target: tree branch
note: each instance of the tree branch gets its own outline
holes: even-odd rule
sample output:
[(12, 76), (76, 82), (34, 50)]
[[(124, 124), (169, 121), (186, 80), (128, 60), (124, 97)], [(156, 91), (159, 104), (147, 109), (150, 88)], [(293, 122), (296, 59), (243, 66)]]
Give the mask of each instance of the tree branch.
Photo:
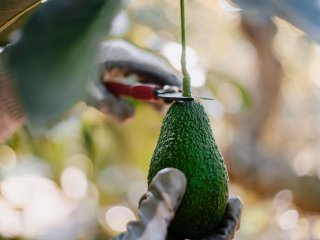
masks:
[(260, 144), (260, 139), (268, 122), (274, 118), (280, 94), (282, 74), (282, 69), (281, 65), (274, 55), (272, 47), (274, 38), (276, 31), (276, 27), (270, 18), (263, 21), (251, 21), (247, 16), (243, 16), (242, 21), (242, 28), (248, 39), (253, 45), (257, 51), (260, 75), (256, 83), (256, 89), (252, 91), (254, 99), (254, 107), (243, 119), (238, 120), (236, 137), (233, 142), (227, 147), (225, 156), (230, 165), (230, 175), (233, 181), (237, 182), (258, 193), (265, 197), (272, 197), (278, 192), (284, 189), (288, 189), (292, 190), (294, 199), (293, 200), (294, 204), (305, 211), (320, 212), (320, 182), (318, 177), (307, 176), (297, 177), (293, 171), (289, 162), (280, 154), (272, 153)]

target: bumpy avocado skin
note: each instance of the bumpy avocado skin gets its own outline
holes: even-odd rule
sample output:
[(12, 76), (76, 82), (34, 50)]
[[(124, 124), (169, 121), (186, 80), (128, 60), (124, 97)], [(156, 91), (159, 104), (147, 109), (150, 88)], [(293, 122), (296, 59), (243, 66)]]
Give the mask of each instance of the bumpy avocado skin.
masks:
[(178, 102), (173, 104), (168, 111), (164, 120), (161, 130), (159, 139), (151, 161), (148, 179), (149, 183), (159, 170), (168, 167), (172, 167), (180, 169), (185, 175), (187, 179), (187, 189), (181, 204), (169, 229), (170, 234), (184, 238), (192, 238), (197, 237), (209, 232), (221, 221), (225, 211), (228, 199), (228, 177), (224, 161), (218, 148), (213, 136), (208, 117), (201, 103), (193, 102)]

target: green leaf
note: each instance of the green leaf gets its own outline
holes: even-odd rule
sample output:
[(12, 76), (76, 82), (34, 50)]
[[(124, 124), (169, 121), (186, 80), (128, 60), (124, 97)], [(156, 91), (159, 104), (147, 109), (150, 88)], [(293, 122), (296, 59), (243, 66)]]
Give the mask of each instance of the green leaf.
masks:
[(18, 42), (8, 51), (9, 56), (8, 61), (9, 67), (11, 68), (18, 92), (26, 110), (29, 114), (29, 119), (34, 125), (41, 126), (46, 125), (56, 119), (75, 104), (86, 96), (86, 89), (92, 68), (96, 61), (96, 56), (100, 43), (107, 35), (114, 16), (122, 5), (121, 1), (105, 0), (54, 0), (41, 5), (29, 20), (22, 30), (22, 36)]

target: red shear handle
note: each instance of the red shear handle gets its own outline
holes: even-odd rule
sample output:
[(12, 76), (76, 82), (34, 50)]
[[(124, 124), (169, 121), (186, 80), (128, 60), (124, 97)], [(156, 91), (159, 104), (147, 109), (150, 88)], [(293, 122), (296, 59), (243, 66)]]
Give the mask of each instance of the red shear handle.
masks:
[(154, 94), (154, 90), (159, 88), (159, 86), (158, 85), (150, 84), (132, 84), (130, 85), (116, 82), (106, 81), (108, 82), (104, 82), (105, 87), (112, 93), (117, 96), (125, 96), (140, 100), (151, 102), (158, 102), (159, 98)]

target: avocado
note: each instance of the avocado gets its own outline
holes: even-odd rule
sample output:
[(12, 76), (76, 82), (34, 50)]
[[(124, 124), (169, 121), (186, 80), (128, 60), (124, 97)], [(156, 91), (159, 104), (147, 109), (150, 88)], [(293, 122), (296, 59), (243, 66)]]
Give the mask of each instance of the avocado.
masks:
[(224, 214), (228, 200), (228, 176), (225, 164), (214, 138), (210, 125), (209, 119), (202, 105), (195, 101), (177, 102), (172, 105), (165, 116), (161, 130), (158, 142), (152, 157), (148, 177), (148, 184), (161, 169), (169, 167), (177, 168), (183, 172), (187, 179), (187, 190), (172, 222), (169, 229), (169, 234), (181, 238), (191, 238), (198, 237), (211, 231), (221, 220)]

